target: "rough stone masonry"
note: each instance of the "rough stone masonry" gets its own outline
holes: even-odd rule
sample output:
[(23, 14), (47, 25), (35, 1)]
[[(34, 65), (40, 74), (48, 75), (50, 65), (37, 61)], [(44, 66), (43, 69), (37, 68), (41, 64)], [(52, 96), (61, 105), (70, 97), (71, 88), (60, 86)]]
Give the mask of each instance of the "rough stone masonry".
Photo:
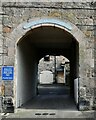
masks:
[[(3, 0), (0, 4), (0, 72), (2, 66), (14, 66), (15, 64), (15, 55), (16, 57), (15, 48), (15, 42), (11, 37), (10, 39), (10, 35), (15, 28), (15, 33), (16, 31), (17, 33), (16, 29), (19, 25), (26, 21), (26, 22), (32, 20), (30, 19), (39, 18), (44, 18), (42, 17), (49, 18), (54, 18), (62, 20), (62, 21), (65, 20), (69, 21), (77, 27), (85, 36), (82, 43), (79, 53), (80, 59), (80, 71), (79, 86), (80, 84), (79, 93), (79, 103), (82, 103), (82, 101), (86, 101), (82, 109), (85, 110), (89, 110), (96, 109), (96, 60), (96, 11), (96, 3), (94, 2), (3, 2)], [(5, 89), (6, 87), (5, 95), (10, 96), (14, 98), (14, 81), (10, 82), (11, 81), (5, 81)], [(1, 75), (1, 71), (0, 74), (0, 85), (2, 84)], [(11, 35), (13, 38), (18, 37), (13, 34), (13, 36)], [(24, 35), (20, 36), (23, 37), (23, 36)], [(81, 37), (83, 36), (78, 36)]]

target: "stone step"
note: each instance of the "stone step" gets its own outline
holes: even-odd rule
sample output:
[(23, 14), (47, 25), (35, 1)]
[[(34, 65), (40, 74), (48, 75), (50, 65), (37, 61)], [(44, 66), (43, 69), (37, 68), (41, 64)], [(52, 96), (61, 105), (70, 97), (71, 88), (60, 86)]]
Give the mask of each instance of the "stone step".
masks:
[[(66, 119), (71, 120), (95, 120), (94, 117), (94, 111), (70, 111), (56, 110), (50, 110), (52, 109), (48, 110), (29, 110), (23, 109), (19, 109), (15, 112), (17, 113), (12, 114), (14, 113), (9, 113), (9, 115), (5, 117), (8, 118), (13, 119), (18, 118), (23, 119), (27, 118), (25, 119), (31, 119), (35, 118), (36, 120), (40, 120), (40, 118), (46, 118), (46, 120), (50, 118), (54, 119), (54, 120), (58, 118), (59, 119), (68, 120)], [(4, 119), (4, 116), (3, 117)]]

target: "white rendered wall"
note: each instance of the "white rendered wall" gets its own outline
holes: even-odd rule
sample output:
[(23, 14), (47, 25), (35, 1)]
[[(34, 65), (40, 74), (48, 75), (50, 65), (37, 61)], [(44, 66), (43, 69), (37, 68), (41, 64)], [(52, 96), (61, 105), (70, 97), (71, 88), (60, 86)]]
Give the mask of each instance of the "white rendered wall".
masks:
[(78, 104), (78, 78), (74, 80), (74, 93), (75, 103)]
[(36, 95), (36, 82), (37, 74), (36, 76), (37, 69), (37, 65), (34, 57), (35, 55), (34, 56), (34, 51), (30, 50), (31, 48), (25, 44), (21, 44), (20, 46), (17, 46), (17, 81), (16, 85), (17, 83), (16, 90), (16, 107), (20, 107), (21, 105), (25, 103), (29, 100), (34, 96)]
[(53, 73), (50, 71), (42, 71), (40, 75), (40, 83), (43, 84), (52, 84), (53, 82)]

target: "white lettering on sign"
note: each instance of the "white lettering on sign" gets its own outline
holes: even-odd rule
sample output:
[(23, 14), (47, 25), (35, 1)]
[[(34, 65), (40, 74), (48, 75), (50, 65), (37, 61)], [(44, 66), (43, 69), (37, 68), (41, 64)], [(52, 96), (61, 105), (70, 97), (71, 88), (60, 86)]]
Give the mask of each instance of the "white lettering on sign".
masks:
[(6, 74), (6, 76), (10, 76), (11, 73), (12, 75), (12, 69), (10, 68), (5, 69), (7, 68), (4, 69), (4, 74)]

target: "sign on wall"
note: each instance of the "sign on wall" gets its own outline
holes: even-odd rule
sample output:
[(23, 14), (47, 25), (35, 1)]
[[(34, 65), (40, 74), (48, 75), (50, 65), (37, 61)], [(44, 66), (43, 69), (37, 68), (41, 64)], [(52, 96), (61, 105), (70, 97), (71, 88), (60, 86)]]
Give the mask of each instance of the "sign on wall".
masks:
[(3, 66), (2, 69), (1, 73), (2, 79), (3, 80), (13, 80), (14, 78), (14, 67), (12, 66)]

